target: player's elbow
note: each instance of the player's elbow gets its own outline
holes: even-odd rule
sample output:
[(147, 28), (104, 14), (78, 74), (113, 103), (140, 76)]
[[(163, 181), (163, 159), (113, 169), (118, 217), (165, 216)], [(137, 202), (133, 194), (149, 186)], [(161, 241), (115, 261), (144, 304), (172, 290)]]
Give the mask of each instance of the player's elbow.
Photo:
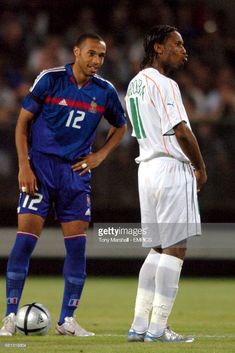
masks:
[(181, 123), (174, 127), (174, 129), (175, 135), (178, 141), (180, 140), (180, 141), (184, 142), (188, 141), (190, 137), (192, 134), (191, 130), (190, 130), (185, 122), (181, 122)]
[(123, 133), (126, 133), (127, 129), (127, 124), (125, 124), (121, 127), (123, 128)]
[(126, 133), (127, 129), (127, 124), (126, 124), (122, 125), (122, 126), (117, 128), (121, 136), (122, 134), (122, 136)]

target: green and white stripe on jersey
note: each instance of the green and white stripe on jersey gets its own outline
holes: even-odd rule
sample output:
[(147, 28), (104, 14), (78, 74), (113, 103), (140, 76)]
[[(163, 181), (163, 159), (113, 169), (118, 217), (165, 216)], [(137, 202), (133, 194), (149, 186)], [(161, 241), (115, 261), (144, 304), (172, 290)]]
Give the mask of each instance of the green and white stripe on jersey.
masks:
[(146, 138), (146, 134), (143, 126), (142, 121), (140, 114), (139, 109), (138, 97), (132, 98), (133, 97), (129, 98), (130, 102), (131, 116), (134, 130), (136, 138), (139, 139)]

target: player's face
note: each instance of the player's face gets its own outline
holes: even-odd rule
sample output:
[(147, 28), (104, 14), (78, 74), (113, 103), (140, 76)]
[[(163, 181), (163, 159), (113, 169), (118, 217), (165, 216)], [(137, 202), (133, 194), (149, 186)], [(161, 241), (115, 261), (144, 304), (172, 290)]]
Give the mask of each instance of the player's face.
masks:
[(102, 65), (103, 64), (106, 51), (106, 47), (105, 42), (94, 39), (88, 38), (78, 47), (74, 47), (75, 63), (76, 69), (80, 71), (83, 75), (87, 77), (95, 75), (98, 70)]
[(184, 42), (179, 32), (173, 31), (169, 36), (165, 43), (161, 45), (162, 55), (160, 56), (159, 57), (161, 61), (163, 67), (167, 68), (168, 69), (176, 69), (183, 65), (187, 62), (187, 55), (186, 51), (184, 47)]

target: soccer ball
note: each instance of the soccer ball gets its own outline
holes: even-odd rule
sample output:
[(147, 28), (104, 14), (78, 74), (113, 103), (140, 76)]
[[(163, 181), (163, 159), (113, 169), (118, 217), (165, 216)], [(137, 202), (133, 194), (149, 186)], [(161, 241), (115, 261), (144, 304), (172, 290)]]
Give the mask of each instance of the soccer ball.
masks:
[(19, 332), (25, 335), (46, 335), (51, 327), (51, 317), (50, 313), (46, 307), (39, 303), (34, 303), (30, 304), (27, 304), (21, 307), (18, 312), (16, 318), (16, 327)]

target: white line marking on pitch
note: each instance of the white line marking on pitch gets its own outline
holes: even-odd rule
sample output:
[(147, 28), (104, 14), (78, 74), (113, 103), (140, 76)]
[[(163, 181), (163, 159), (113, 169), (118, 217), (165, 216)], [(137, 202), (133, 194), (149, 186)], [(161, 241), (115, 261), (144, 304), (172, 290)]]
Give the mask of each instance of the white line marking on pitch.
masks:
[(235, 335), (233, 334), (228, 334), (226, 335), (195, 335), (195, 337), (202, 338), (235, 338)]
[(107, 337), (126, 337), (126, 335), (120, 334), (97, 334), (94, 336)]
[[(234, 338), (235, 338), (235, 336), (234, 334), (220, 335), (196, 335), (192, 334), (193, 337), (195, 337), (195, 339), (200, 338), (206, 338), (211, 339), (209, 338), (217, 339)], [(128, 335), (120, 334), (97, 334), (94, 336), (103, 337), (125, 337)]]

